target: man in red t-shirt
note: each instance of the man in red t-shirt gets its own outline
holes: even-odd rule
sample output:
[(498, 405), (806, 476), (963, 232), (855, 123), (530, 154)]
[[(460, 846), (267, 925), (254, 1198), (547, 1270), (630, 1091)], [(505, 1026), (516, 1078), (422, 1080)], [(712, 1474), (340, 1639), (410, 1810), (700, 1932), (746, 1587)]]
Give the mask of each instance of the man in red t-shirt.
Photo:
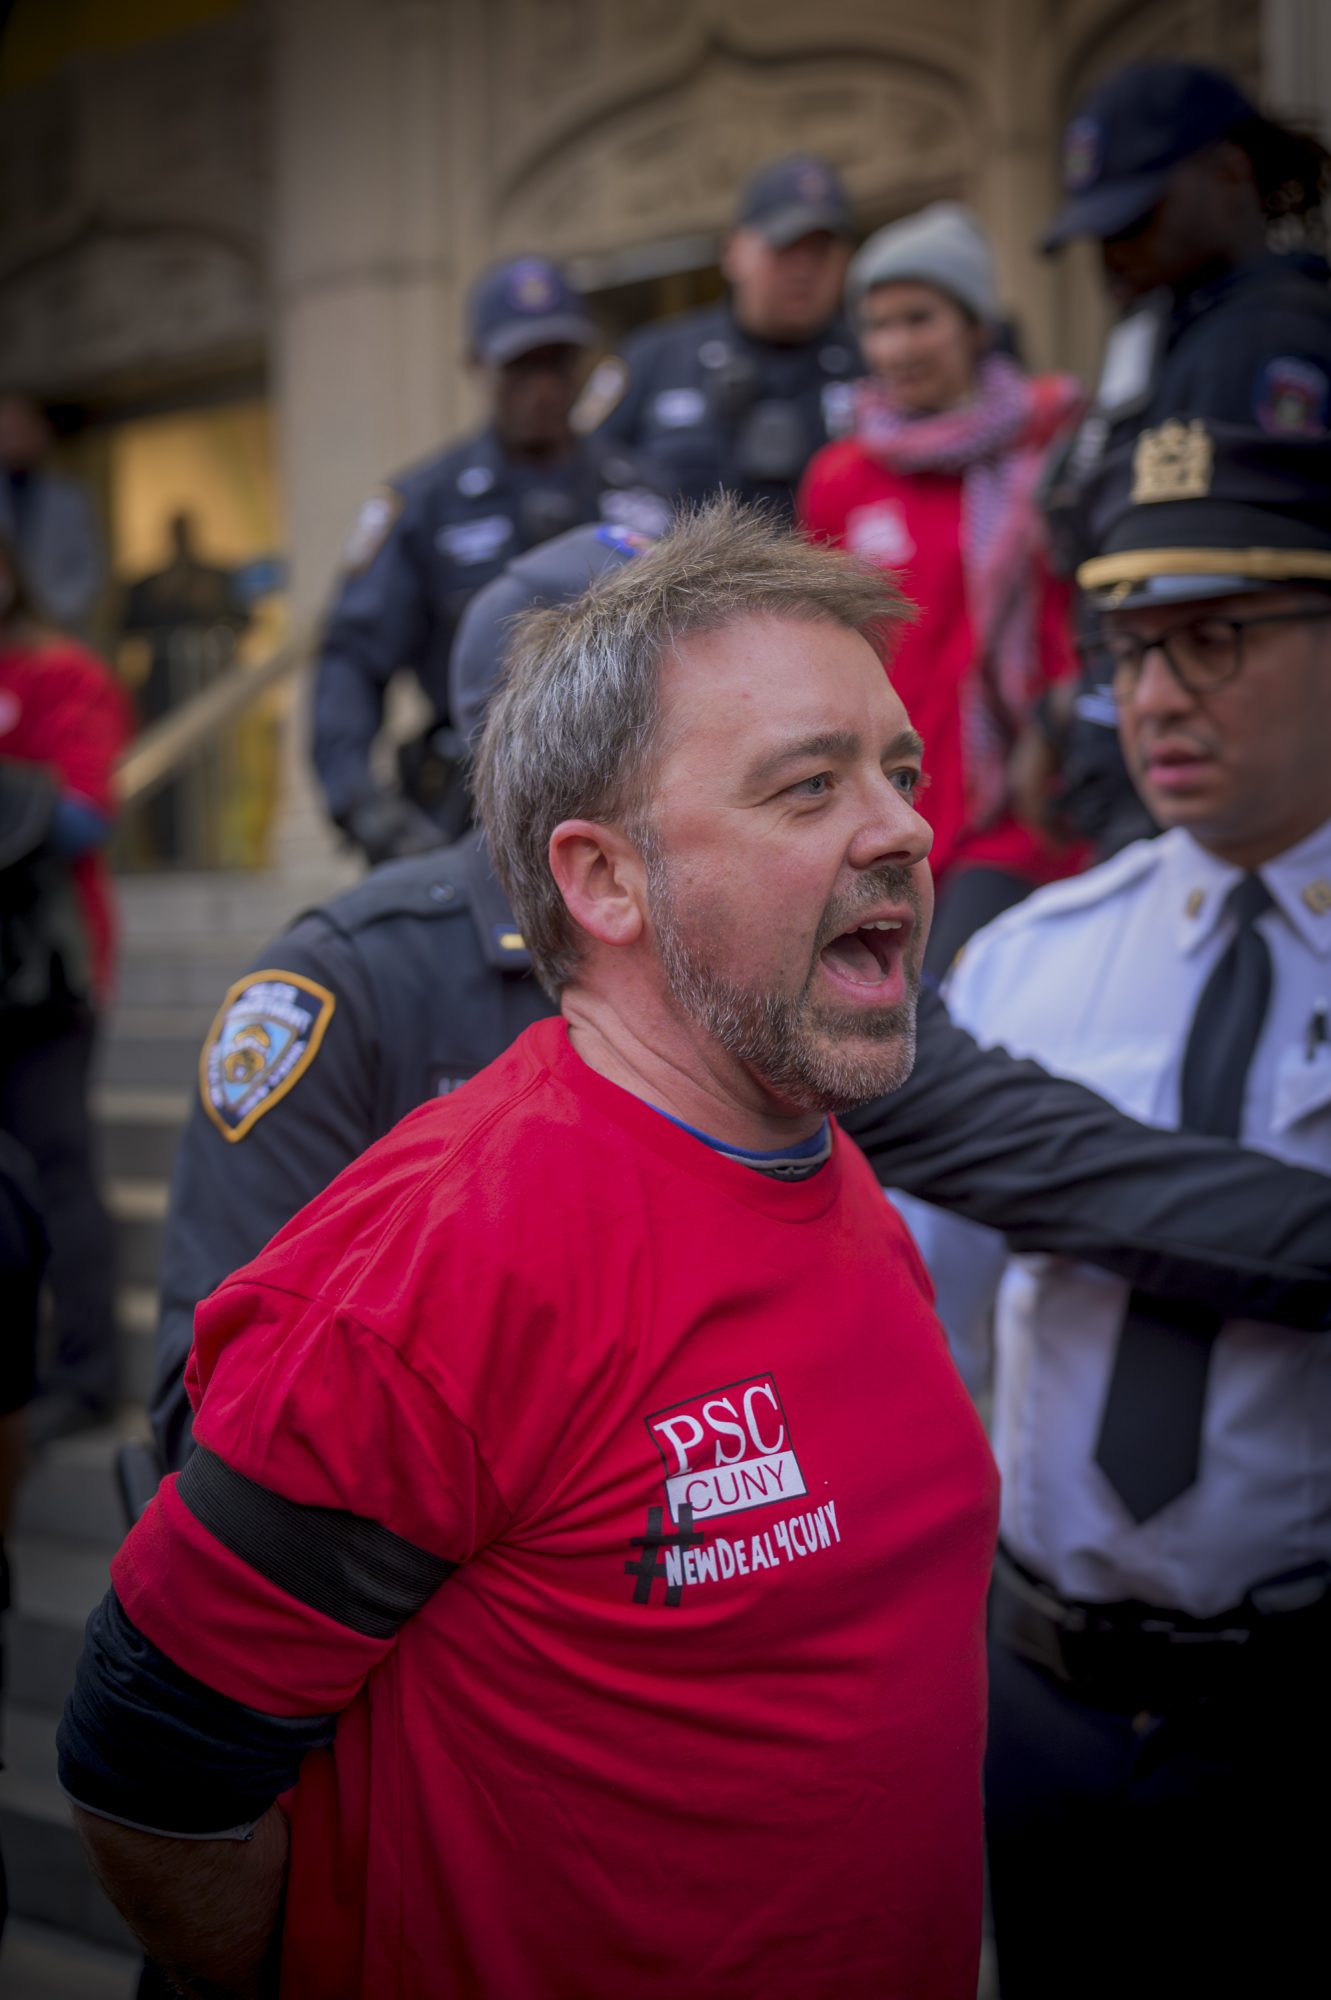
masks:
[(972, 2000), (978, 1958), (984, 1595), (995, 1530), (996, 1478), (980, 1426), (948, 1359), (919, 1260), (865, 1162), (827, 1115), (901, 1082), (912, 1063), (915, 993), (931, 907), (928, 829), (914, 808), (922, 747), (880, 664), (900, 604), (882, 578), (720, 502), (573, 602), (526, 618), (477, 759), (481, 815), (540, 977), (562, 1008), (462, 1089), (413, 1113), (344, 1173), (200, 1309), (190, 1374), (197, 1451), (160, 1492), (117, 1556), (61, 1730), (61, 1776), (104, 1882), (153, 1955), (185, 1991), (325, 2000), (723, 2000)]

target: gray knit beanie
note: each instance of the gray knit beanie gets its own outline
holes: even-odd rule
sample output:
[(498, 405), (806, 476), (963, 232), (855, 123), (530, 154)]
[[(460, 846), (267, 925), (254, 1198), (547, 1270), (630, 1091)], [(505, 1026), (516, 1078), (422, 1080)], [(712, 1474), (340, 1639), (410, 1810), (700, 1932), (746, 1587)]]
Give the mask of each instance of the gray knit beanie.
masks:
[(847, 282), (848, 303), (855, 309), (873, 286), (894, 281), (926, 282), (953, 299), (987, 327), (996, 324), (1001, 316), (994, 259), (987, 233), (971, 211), (957, 202), (939, 201), (901, 221), (882, 228), (867, 239), (850, 264)]

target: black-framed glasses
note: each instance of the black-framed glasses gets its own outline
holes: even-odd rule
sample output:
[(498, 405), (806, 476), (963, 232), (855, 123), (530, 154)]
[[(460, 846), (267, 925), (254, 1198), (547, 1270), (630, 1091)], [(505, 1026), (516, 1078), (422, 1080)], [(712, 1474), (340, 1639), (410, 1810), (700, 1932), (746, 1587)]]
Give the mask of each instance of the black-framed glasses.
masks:
[(1086, 663), (1101, 681), (1108, 683), (1117, 702), (1124, 704), (1135, 696), (1149, 652), (1159, 649), (1179, 686), (1193, 695), (1205, 695), (1237, 678), (1244, 666), (1243, 634), (1252, 628), (1286, 623), (1311, 623), (1331, 619), (1331, 604), (1257, 614), (1243, 619), (1213, 616), (1195, 616), (1149, 638), (1129, 632), (1103, 632), (1083, 650)]

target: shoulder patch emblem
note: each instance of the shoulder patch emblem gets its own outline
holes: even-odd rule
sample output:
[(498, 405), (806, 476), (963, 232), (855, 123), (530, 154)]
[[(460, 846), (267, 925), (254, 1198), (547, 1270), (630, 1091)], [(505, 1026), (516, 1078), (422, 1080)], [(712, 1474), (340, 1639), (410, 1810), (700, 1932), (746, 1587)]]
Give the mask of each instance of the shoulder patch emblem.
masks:
[(1254, 413), (1260, 426), (1268, 435), (1306, 437), (1324, 434), (1328, 426), (1328, 402), (1331, 398), (1331, 382), (1321, 367), (1295, 357), (1280, 357), (1266, 362), (1259, 379)]
[(595, 431), (622, 401), (629, 385), (630, 371), (623, 359), (616, 355), (602, 360), (595, 366), (575, 401), (570, 416), (570, 425), (577, 435), (586, 436)]
[(367, 569), (381, 549), (403, 506), (402, 496), (393, 488), (377, 488), (363, 504), (344, 549), (343, 556), (344, 567), (353, 574)]
[(272, 969), (249, 975), (229, 989), (204, 1043), (199, 1066), (200, 1095), (204, 1110), (228, 1143), (242, 1140), (261, 1116), (288, 1093), (313, 1062), (336, 1007), (336, 995), (315, 981), (285, 970)]

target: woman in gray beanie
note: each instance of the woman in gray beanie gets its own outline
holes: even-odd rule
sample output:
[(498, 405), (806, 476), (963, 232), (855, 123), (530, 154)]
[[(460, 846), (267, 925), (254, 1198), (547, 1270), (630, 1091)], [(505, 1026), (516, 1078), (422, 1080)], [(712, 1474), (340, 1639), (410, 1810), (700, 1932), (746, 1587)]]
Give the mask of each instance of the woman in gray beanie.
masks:
[(933, 861), (939, 896), (927, 963), (941, 972), (972, 932), (1035, 886), (1081, 866), (1083, 856), (1016, 817), (1009, 779), (1012, 754), (1046, 685), (1074, 671), (1068, 592), (1049, 571), (1035, 486), (1050, 443), (1079, 414), (1081, 395), (1070, 377), (1031, 378), (993, 346), (1001, 315), (992, 249), (979, 221), (959, 203), (940, 202), (869, 237), (849, 268), (848, 298), (871, 375), (857, 386), (855, 431), (814, 456), (800, 490), (799, 517), (811, 535), (849, 548), (896, 572), (921, 615), (899, 644), (891, 669), (894, 685), (925, 739), (931, 786), (922, 808), (934, 827)]

